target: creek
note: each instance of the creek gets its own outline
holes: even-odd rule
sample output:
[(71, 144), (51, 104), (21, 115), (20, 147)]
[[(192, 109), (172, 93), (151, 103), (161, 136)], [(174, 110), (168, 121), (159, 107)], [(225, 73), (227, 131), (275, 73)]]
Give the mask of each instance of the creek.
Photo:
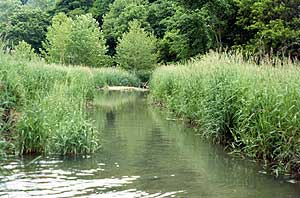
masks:
[(89, 111), (89, 115), (95, 122), (95, 126), (101, 131), (102, 147), (97, 153), (86, 157), (41, 157), (32, 162), (35, 157), (10, 158), (1, 164), (0, 183), (0, 197), (118, 197), (134, 198), (139, 197), (189, 197), (212, 198), (279, 198), (290, 197), (295, 198), (300, 196), (300, 185), (290, 183), (282, 179), (278, 179), (261, 173), (263, 168), (251, 161), (234, 158), (226, 153), (222, 147), (211, 144), (203, 140), (191, 129), (179, 121), (171, 121), (171, 114), (155, 108), (147, 103), (147, 99), (144, 93), (126, 92), (100, 92), (97, 97), (93, 106)]

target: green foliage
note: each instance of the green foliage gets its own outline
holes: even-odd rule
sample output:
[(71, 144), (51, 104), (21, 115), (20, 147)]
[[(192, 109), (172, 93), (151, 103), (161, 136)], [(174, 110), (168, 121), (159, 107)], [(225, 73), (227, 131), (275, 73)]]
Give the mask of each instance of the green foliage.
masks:
[(254, 159), (260, 160), (276, 174), (286, 172), (300, 174), (300, 168), (299, 160), (300, 142), (299, 128), (300, 124), (299, 119), (300, 104), (299, 100), (300, 94), (297, 90), (300, 85), (299, 74), (299, 69), (293, 65), (289, 65), (286, 69), (278, 68), (274, 68), (269, 65), (264, 65), (264, 67), (257, 67), (251, 63), (242, 62), (240, 57), (216, 54), (210, 53), (200, 60), (192, 61), (184, 65), (161, 67), (154, 72), (150, 87), (152, 97), (158, 102), (163, 104), (177, 115), (185, 118), (198, 127), (203, 136), (225, 144), (231, 147), (235, 151)]
[(140, 25), (136, 20), (130, 24), (129, 32), (123, 34), (123, 38), (119, 39), (119, 43), (117, 47), (116, 61), (118, 65), (125, 69), (133, 72), (146, 71), (152, 70), (155, 66), (157, 62), (157, 56), (155, 51), (156, 49), (156, 38), (151, 34), (146, 33), (140, 26)]
[(299, 23), (300, 25), (299, 16), (299, 1), (259, 0), (252, 1), (246, 0), (235, 0), (238, 7), (237, 25), (241, 30), (239, 34), (236, 38), (238, 44), (247, 44), (247, 49), (254, 54), (267, 54), (272, 55), (273, 52), (282, 55), (290, 55), (294, 57), (299, 57), (300, 52), (299, 50), (300, 42), (299, 38), (300, 34)]
[(149, 28), (149, 24), (146, 22), (147, 18), (147, 10), (148, 6), (146, 0), (116, 0), (110, 7), (108, 12), (103, 18), (103, 27), (102, 25), (104, 35), (110, 48), (109, 51), (112, 56), (115, 52), (115, 48), (117, 41), (121, 37), (124, 32), (128, 31), (129, 23), (135, 20), (139, 21), (144, 28)]
[(96, 18), (99, 24), (102, 25), (103, 23), (103, 17), (109, 10), (109, 6), (115, 1), (113, 0), (95, 0), (93, 4), (93, 6), (90, 10), (90, 11), (93, 15), (95, 19)]
[(25, 41), (21, 41), (15, 48), (14, 53), (16, 57), (17, 58), (22, 61), (24, 60), (25, 61), (37, 60), (38, 58), (37, 54), (35, 53), (33, 48), (27, 43)]
[(7, 0), (3, 1), (0, 1), (0, 34), (3, 34), (6, 27), (9, 23), (9, 17), (18, 10), (19, 10), (21, 6), (21, 2), (18, 0)]
[(287, 27), (281, 19), (277, 19), (279, 20), (273, 20), (257, 33), (254, 39), (254, 40), (251, 41), (254, 46), (254, 50), (261, 49), (263, 50), (263, 53), (271, 53), (272, 50), (276, 51), (278, 54), (283, 55), (291, 55), (291, 53), (296, 53), (296, 55), (299, 55), (300, 51), (299, 52), (300, 42), (300, 30), (295, 30), (289, 27)]
[(1, 115), (0, 126), (0, 155), (10, 152), (15, 152), (20, 154), (35, 153), (58, 154), (73, 154), (71, 155), (93, 153), (99, 146), (99, 134), (85, 114), (85, 110), (87, 102), (93, 100), (96, 88), (102, 87), (108, 85), (120, 85), (137, 86), (139, 82), (136, 77), (123, 70), (110, 68), (93, 69), (84, 67), (66, 67), (58, 65), (47, 65), (38, 59), (35, 62), (24, 59), (19, 60), (19, 54), (27, 56), (32, 50), (29, 45), (23, 42), (17, 48), (17, 52), (13, 54), (0, 53), (0, 111)]
[(205, 3), (201, 9), (201, 11), (204, 17), (211, 35), (212, 35), (212, 46), (219, 49), (232, 46), (234, 43), (234, 38), (236, 35), (235, 20), (236, 22), (236, 8), (234, 2), (234, 0), (214, 0), (212, 1), (208, 1)]
[(193, 9), (201, 8), (202, 7), (209, 3), (213, 3), (219, 0), (175, 0), (177, 1), (181, 4), (188, 8)]
[[(91, 13), (98, 22), (103, 30), (103, 36), (100, 32), (100, 43), (104, 42), (109, 46), (106, 54), (115, 55), (118, 41), (129, 28), (129, 23), (135, 20), (139, 21), (142, 27), (148, 32), (152, 32), (158, 39), (159, 61), (164, 63), (185, 60), (200, 54), (204, 54), (210, 49), (216, 49), (221, 50), (226, 48), (242, 50), (246, 58), (249, 54), (257, 57), (257, 64), (265, 54), (272, 59), (275, 56), (289, 56), (293, 59), (299, 59), (300, 33), (299, 4), (297, 0), (286, 1), (274, 0), (165, 0), (44, 0), (26, 0), (22, 1), (14, 0), (0, 1), (0, 34), (15, 44), (23, 40), (29, 44), (39, 53), (42, 41), (49, 44), (53, 41), (45, 41), (45, 36), (48, 24), (51, 18), (60, 16), (63, 21), (61, 13), (65, 13), (74, 24), (78, 16)], [(68, 21), (60, 32), (58, 24), (49, 35), (53, 38), (57, 35), (62, 44), (56, 44), (55, 49), (51, 50), (54, 54), (51, 62), (73, 64), (93, 64), (93, 66), (105, 63), (111, 64), (110, 60), (95, 63), (95, 60), (87, 60), (79, 61), (76, 53), (87, 48), (81, 46), (84, 42), (75, 41), (82, 47), (71, 47), (74, 53), (69, 54), (67, 60), (63, 41), (72, 39), (62, 39), (61, 36), (65, 34), (71, 36)], [(82, 33), (77, 33), (74, 37), (86, 35)], [(102, 57), (102, 46), (98, 55)], [(76, 25), (72, 25), (73, 29), (76, 30)]]
[(147, 20), (153, 30), (156, 37), (162, 39), (165, 34), (166, 30), (167, 32), (168, 24), (165, 22), (171, 17), (174, 15), (178, 6), (175, 5), (174, 2), (170, 1), (162, 0), (158, 0), (149, 5), (149, 10)]
[(140, 84), (140, 80), (134, 75), (124, 70), (117, 68), (101, 68), (97, 70), (99, 72), (93, 72), (93, 76), (94, 84), (96, 88), (99, 88), (107, 86), (129, 86), (138, 87)]
[(42, 42), (45, 38), (47, 28), (49, 24), (48, 20), (48, 16), (46, 12), (42, 11), (39, 9), (35, 9), (24, 6), (22, 8), (12, 14), (9, 18), (9, 22), (5, 30), (5, 38), (10, 41), (16, 44), (22, 41), (29, 43), (37, 52), (42, 46)]
[(160, 48), (160, 59), (167, 62), (177, 61), (182, 59), (186, 59), (190, 57), (194, 56), (200, 53), (201, 54), (205, 53), (211, 46), (211, 36), (207, 25), (201, 11), (189, 11), (182, 8), (178, 8), (173, 16), (164, 22), (167, 26), (167, 30), (164, 37), (161, 41)]
[(68, 54), (67, 49), (72, 26), (73, 20), (69, 18), (64, 14), (63, 13), (59, 13), (59, 14), (52, 18), (52, 24), (48, 29), (48, 31), (46, 35), (46, 42), (43, 43), (43, 47), (45, 48), (45, 53), (46, 59), (48, 62), (55, 63), (61, 63), (63, 64), (68, 63), (67, 58)]
[(110, 66), (111, 62), (109, 57), (105, 55), (107, 51), (104, 39), (101, 32), (99, 31), (98, 24), (95, 19), (94, 20), (90, 14), (78, 16), (73, 20), (69, 18), (64, 14), (61, 13), (53, 18), (52, 26), (48, 30), (46, 37), (47, 40), (44, 44), (46, 58), (49, 62), (56, 63), (79, 65), (85, 65), (93, 67), (99, 67)]
[(165, 33), (163, 40), (160, 40), (159, 50), (160, 54), (159, 55), (160, 60), (161, 60), (165, 62), (169, 62), (176, 61), (190, 57), (189, 56), (189, 51), (188, 53), (189, 46), (188, 42), (183, 35), (180, 34), (179, 30), (172, 30)]
[(55, 2), (57, 1), (53, 0), (28, 0), (26, 3), (26, 5), (34, 8), (40, 8), (42, 10), (50, 10), (54, 8), (55, 6)]
[(87, 14), (89, 9), (91, 8), (93, 4), (93, 0), (58, 0), (56, 4), (55, 11), (55, 13), (59, 13), (63, 12), (64, 13), (70, 17), (72, 17), (72, 18), (79, 15)]
[[(99, 30), (98, 24), (95, 19), (92, 18), (92, 15), (88, 14), (89, 15), (83, 15), (79, 16), (74, 20), (74, 24), (72, 26), (69, 41), (69, 46), (67, 47), (68, 55), (69, 59), (70, 59), (69, 63), (77, 65), (88, 65), (94, 67), (98, 67), (109, 66), (110, 62), (109, 57), (105, 55), (107, 51), (102, 33)], [(83, 56), (81, 55), (86, 54)]]

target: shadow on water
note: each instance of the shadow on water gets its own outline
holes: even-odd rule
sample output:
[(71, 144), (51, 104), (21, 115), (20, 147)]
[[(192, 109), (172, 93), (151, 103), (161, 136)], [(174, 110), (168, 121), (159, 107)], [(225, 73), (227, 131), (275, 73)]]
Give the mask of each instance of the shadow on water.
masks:
[(112, 110), (106, 113), (107, 126), (105, 127), (110, 128), (114, 128), (115, 126), (115, 112), (113, 112)]
[(101, 92), (95, 101), (95, 105), (89, 110), (89, 116), (95, 120), (95, 125), (102, 131), (103, 149), (89, 157), (66, 158), (52, 157), (41, 157), (28, 166), (25, 165), (32, 162), (33, 158), (12, 158), (1, 164), (2, 170), (0, 178), (0, 197), (136, 197), (190, 197), (229, 198), (252, 197), (265, 198), (300, 197), (300, 185), (290, 183), (265, 175), (259, 174), (260, 167), (246, 160), (241, 160), (230, 157), (218, 146), (209, 144), (203, 141), (190, 129), (186, 127), (182, 123), (166, 120), (167, 114), (147, 105), (146, 98), (143, 94), (119, 92)]

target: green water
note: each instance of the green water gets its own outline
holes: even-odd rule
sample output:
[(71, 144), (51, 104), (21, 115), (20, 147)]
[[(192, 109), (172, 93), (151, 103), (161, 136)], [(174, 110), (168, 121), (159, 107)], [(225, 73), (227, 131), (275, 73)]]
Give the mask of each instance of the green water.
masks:
[(95, 102), (95, 106), (90, 111), (90, 116), (95, 120), (95, 124), (102, 132), (103, 148), (96, 154), (83, 158), (42, 157), (31, 163), (33, 157), (27, 157), (20, 159), (13, 158), (1, 164), (2, 170), (0, 178), (0, 197), (129, 197), (160, 197), (239, 198), (243, 197), (268, 198), (300, 197), (300, 184), (294, 184), (261, 173), (261, 168), (255, 164), (246, 160), (241, 160), (230, 157), (220, 147), (206, 143), (196, 136), (193, 131), (179, 122), (169, 121), (170, 115), (147, 105), (146, 97), (133, 93), (106, 92), (108, 93), (100, 93)]

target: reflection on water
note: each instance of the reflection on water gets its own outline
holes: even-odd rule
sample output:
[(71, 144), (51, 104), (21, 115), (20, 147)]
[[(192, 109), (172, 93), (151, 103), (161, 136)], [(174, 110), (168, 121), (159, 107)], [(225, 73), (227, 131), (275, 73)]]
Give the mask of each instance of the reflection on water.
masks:
[(144, 97), (136, 93), (103, 92), (99, 94), (94, 106), (90, 111), (90, 115), (95, 121), (95, 125), (102, 131), (103, 149), (93, 156), (72, 158), (43, 157), (30, 164), (34, 157), (18, 158), (13, 158), (1, 164), (2, 170), (0, 177), (0, 197), (142, 197), (196, 197), (223, 198), (258, 197), (265, 198), (300, 197), (300, 185), (288, 183), (259, 173), (260, 168), (246, 160), (234, 159), (225, 154), (222, 149), (217, 146), (208, 144), (200, 140), (191, 129), (186, 128), (182, 123), (166, 121), (166, 114), (148, 106)]

